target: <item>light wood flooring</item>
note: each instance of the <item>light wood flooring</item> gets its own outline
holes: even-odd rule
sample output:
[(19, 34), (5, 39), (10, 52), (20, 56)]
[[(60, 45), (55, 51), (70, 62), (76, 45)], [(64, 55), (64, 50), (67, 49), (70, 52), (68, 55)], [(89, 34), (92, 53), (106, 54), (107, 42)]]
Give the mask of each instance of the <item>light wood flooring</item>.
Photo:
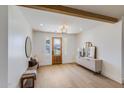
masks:
[(35, 87), (40, 88), (121, 88), (122, 86), (122, 85), (116, 82), (101, 75), (97, 75), (93, 73), (93, 72), (86, 69), (76, 64), (59, 64), (61, 65), (57, 65), (45, 66), (41, 67), (38, 69), (38, 73), (37, 80), (35, 82)]

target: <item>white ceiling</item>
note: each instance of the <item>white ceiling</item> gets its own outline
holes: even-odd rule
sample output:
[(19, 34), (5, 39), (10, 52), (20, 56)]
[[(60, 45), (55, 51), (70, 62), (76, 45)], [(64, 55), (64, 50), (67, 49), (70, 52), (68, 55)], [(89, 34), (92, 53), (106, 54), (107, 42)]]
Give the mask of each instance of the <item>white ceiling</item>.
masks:
[[(21, 10), (24, 15), (29, 22), (33, 29), (35, 29), (37, 31), (52, 32), (58, 31), (59, 26), (64, 25), (62, 24), (67, 24), (68, 26), (68, 33), (78, 33), (84, 30), (87, 30), (98, 25), (100, 25), (101, 22), (96, 21), (87, 19), (85, 19), (77, 17), (70, 16), (62, 14), (55, 13), (51, 12), (44, 11), (33, 9), (22, 7), (20, 7)], [(43, 26), (40, 26), (40, 24), (43, 24)]]
[(122, 18), (120, 17), (124, 16), (124, 5), (66, 5), (67, 7), (71, 7), (77, 9), (89, 11), (95, 13), (101, 14), (114, 17), (118, 18)]
[[(19, 6), (19, 7), (24, 15), (27, 19), (34, 30), (35, 29), (37, 31), (51, 32), (55, 32), (58, 31), (59, 26), (64, 25), (62, 24), (67, 24), (68, 26), (68, 33), (77, 33), (81, 32), (85, 30), (92, 29), (92, 28), (102, 24), (104, 22), (101, 22), (93, 20), (87, 19), (76, 17), (66, 15), (62, 14), (55, 13), (46, 11), (44, 11), (33, 9), (22, 7)], [(79, 9), (87, 10), (93, 12), (107, 15), (119, 18), (121, 18), (121, 17), (124, 13), (124, 12), (121, 11), (124, 11), (124, 6), (95, 6), (91, 5), (90, 7), (90, 5), (84, 6), (85, 5), (79, 6), (80, 5), (70, 6), (70, 5), (67, 7), (71, 7)], [(43, 26), (40, 26), (40, 24), (43, 24)]]

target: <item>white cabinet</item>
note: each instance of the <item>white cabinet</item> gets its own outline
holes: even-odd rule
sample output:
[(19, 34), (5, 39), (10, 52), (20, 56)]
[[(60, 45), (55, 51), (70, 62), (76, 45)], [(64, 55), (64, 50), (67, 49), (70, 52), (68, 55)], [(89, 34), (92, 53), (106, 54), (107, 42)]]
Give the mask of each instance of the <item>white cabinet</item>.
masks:
[(89, 69), (95, 72), (100, 73), (102, 70), (102, 60), (96, 59), (85, 57), (79, 57), (77, 63), (84, 67)]

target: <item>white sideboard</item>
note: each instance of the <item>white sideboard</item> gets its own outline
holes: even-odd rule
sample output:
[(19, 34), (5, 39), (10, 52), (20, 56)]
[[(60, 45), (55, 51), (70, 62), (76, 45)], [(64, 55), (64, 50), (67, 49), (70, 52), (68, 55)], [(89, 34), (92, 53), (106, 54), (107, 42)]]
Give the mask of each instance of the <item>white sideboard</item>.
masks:
[(96, 59), (85, 57), (79, 57), (77, 61), (78, 64), (93, 71), (97, 73), (101, 73), (102, 69), (102, 60)]

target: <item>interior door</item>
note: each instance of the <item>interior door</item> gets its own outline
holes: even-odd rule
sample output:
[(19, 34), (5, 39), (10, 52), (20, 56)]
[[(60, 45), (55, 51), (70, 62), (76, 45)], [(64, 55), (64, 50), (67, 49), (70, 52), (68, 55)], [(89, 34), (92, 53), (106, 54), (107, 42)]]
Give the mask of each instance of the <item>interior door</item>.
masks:
[(60, 37), (52, 37), (52, 62), (53, 66), (55, 64), (62, 64), (62, 38)]

